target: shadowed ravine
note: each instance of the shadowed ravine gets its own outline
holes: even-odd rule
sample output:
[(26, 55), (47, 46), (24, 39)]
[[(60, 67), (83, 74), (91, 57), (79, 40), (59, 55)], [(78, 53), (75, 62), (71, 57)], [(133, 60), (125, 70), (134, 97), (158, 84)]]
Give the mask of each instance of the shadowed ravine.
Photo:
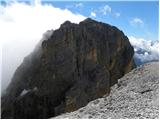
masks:
[(2, 97), (2, 105), (1, 118), (47, 118), (55, 116), (65, 112), (68, 112), (76, 110), (81, 107), (85, 106), (88, 102), (109, 93), (110, 91), (110, 87), (117, 83), (117, 80), (130, 71), (136, 66), (133, 59), (134, 52), (133, 48), (130, 44), (128, 38), (124, 34), (124, 33), (117, 28), (108, 24), (98, 22), (88, 18), (78, 24), (71, 23), (67, 21), (61, 25), (59, 29), (50, 32), (51, 35), (44, 40), (42, 40), (33, 52), (28, 56), (24, 58), (23, 62), (17, 69), (13, 76), (12, 80), (7, 89), (6, 93)]

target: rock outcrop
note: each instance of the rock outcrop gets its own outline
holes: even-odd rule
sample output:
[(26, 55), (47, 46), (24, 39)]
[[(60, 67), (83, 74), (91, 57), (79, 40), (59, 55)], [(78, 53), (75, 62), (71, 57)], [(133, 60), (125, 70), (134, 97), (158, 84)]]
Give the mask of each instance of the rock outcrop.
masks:
[(110, 87), (116, 83), (117, 83), (117, 79), (121, 77), (135, 67), (133, 56), (134, 52), (133, 48), (130, 44), (128, 38), (124, 35), (122, 31), (113, 26), (103, 23), (92, 20), (88, 18), (78, 24), (70, 23), (72, 22), (67, 21), (60, 26), (60, 28), (54, 31), (50, 31), (49, 36), (44, 38), (33, 52), (33, 53), (26, 57), (21, 65), (17, 69), (12, 79), (12, 81), (8, 87), (6, 93), (2, 97), (2, 111), (1, 118), (47, 118), (55, 116), (60, 114), (60, 113), (73, 111), (77, 109), (86, 105), (90, 101), (103, 96), (104, 94), (108, 94), (110, 91)]
[(55, 117), (59, 119), (62, 118), (78, 119), (77, 118), (85, 119), (89, 118), (96, 119), (144, 119), (158, 119), (159, 117), (159, 63), (157, 62), (151, 62), (153, 63), (148, 63), (133, 70), (120, 79), (119, 78), (118, 83), (111, 87), (111, 91), (110, 95), (105, 95), (101, 98), (95, 100), (88, 103), (88, 105), (76, 111), (70, 113), (66, 113), (62, 115)]

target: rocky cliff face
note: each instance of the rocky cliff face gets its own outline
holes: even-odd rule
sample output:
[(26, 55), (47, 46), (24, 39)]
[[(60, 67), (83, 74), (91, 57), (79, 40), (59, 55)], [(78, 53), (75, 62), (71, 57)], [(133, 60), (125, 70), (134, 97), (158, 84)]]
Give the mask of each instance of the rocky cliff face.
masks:
[(70, 113), (66, 113), (56, 117), (56, 118), (61, 119), (59, 118), (82, 119), (86, 119), (90, 118), (95, 119), (158, 119), (159, 117), (159, 63), (157, 62), (152, 62), (143, 65), (133, 70), (129, 73), (127, 74), (123, 77), (118, 80), (118, 83), (111, 87), (111, 90), (110, 95), (104, 95), (103, 97), (90, 102), (85, 107), (81, 108), (78, 110)]
[(50, 36), (43, 39), (33, 53), (25, 58), (23, 62), (17, 69), (12, 79), (12, 81), (8, 87), (5, 95), (2, 96), (2, 111), (1, 118), (48, 118), (60, 114), (60, 113), (73, 111), (85, 105), (90, 101), (99, 97), (101, 97), (105, 94), (110, 92), (110, 86), (114, 85), (117, 81), (117, 79), (121, 77), (135, 67), (133, 56), (134, 53), (133, 48), (130, 44), (128, 38), (124, 35), (122, 31), (118, 30), (116, 27), (89, 19), (86, 19), (78, 24), (74, 24), (67, 21), (61, 25), (59, 29), (50, 32)]

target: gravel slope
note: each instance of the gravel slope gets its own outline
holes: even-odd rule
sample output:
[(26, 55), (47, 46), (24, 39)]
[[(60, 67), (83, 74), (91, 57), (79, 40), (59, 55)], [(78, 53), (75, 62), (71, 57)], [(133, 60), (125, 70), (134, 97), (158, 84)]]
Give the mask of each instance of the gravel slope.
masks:
[(134, 118), (132, 119), (141, 118), (151, 118), (149, 119), (159, 118), (159, 89), (158, 91), (159, 85), (159, 63), (157, 62), (153, 62), (141, 66), (133, 70), (122, 78), (118, 80), (118, 84), (114, 85), (111, 89), (111, 93), (108, 97), (107, 95), (102, 98), (97, 99), (88, 103), (88, 105), (76, 111), (70, 113), (66, 113), (56, 117), (54, 118), (111, 118), (116, 119), (123, 118)]

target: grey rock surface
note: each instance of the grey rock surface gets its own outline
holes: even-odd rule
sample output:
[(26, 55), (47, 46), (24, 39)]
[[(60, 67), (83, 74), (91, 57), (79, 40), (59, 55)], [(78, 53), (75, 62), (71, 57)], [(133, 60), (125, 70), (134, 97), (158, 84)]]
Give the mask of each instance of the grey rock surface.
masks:
[(145, 64), (133, 70), (120, 79), (119, 78), (118, 83), (111, 87), (111, 92), (109, 96), (105, 95), (103, 97), (90, 102), (88, 105), (74, 112), (63, 114), (55, 118), (106, 118), (121, 119), (119, 118), (125, 119), (123, 118), (142, 119), (140, 118), (146, 119), (150, 118), (151, 119), (158, 119), (159, 117), (159, 71), (159, 63), (157, 62), (153, 62), (151, 63)]

